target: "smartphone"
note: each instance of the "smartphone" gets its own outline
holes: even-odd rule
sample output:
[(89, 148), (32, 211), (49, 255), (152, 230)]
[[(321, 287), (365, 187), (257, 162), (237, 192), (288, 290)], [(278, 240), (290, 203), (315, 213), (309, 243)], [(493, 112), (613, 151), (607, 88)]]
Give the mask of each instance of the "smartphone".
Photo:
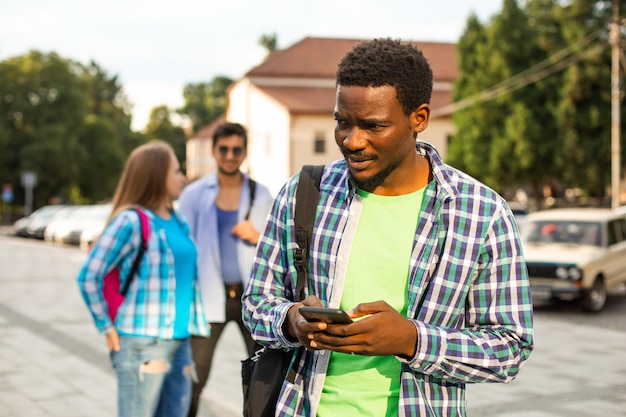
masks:
[(308, 321), (318, 321), (336, 324), (347, 324), (352, 323), (352, 320), (345, 311), (339, 309), (318, 307), (304, 306), (299, 309), (300, 314)]

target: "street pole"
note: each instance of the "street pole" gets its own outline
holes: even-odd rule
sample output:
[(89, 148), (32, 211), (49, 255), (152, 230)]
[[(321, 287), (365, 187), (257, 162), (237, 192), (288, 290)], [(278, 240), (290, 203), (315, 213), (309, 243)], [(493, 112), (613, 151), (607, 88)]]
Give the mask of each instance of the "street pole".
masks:
[(618, 0), (613, 0), (613, 21), (611, 27), (609, 38), (612, 51), (611, 86), (612, 121), (611, 130), (611, 164), (612, 168), (611, 173), (611, 205), (612, 209), (617, 209), (620, 205), (620, 109), (619, 61), (620, 22), (619, 16)]

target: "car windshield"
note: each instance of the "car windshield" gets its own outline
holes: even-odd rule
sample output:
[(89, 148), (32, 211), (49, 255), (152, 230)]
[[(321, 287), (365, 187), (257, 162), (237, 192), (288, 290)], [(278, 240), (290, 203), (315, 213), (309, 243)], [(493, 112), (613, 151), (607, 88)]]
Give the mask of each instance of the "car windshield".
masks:
[(108, 204), (89, 206), (86, 211), (82, 213), (84, 218), (97, 220), (100, 219), (106, 219), (109, 215), (111, 211), (112, 206)]
[(522, 240), (528, 243), (563, 243), (594, 246), (602, 246), (602, 231), (601, 223), (597, 222), (571, 221), (557, 221), (543, 220), (528, 222), (525, 226), (522, 236)]
[(64, 208), (64, 206), (58, 205), (48, 205), (50, 206), (45, 206), (37, 210), (31, 214), (31, 217), (39, 219), (46, 219), (51, 218), (59, 211)]
[(75, 211), (82, 207), (83, 206), (77, 205), (75, 206), (68, 206), (61, 209), (57, 212), (54, 214), (53, 219), (55, 220), (67, 218), (72, 215)]

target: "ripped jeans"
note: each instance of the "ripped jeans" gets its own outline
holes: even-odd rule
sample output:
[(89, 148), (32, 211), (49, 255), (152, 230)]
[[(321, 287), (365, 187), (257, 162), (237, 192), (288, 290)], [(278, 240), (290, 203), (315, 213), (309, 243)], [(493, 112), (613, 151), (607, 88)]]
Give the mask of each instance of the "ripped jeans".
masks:
[(111, 353), (111, 361), (117, 375), (118, 387), (118, 417), (183, 417), (187, 415), (190, 403), (193, 369), (189, 339), (165, 340), (155, 338), (127, 336), (120, 335), (120, 351)]

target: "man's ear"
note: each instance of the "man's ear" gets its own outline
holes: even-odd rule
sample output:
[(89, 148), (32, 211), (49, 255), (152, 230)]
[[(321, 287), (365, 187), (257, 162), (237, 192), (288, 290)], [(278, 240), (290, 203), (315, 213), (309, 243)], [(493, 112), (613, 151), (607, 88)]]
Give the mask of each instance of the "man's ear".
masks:
[(429, 104), (424, 103), (419, 106), (410, 116), (411, 121), (415, 135), (423, 131), (427, 128), (429, 122), (430, 112), (430, 108)]

